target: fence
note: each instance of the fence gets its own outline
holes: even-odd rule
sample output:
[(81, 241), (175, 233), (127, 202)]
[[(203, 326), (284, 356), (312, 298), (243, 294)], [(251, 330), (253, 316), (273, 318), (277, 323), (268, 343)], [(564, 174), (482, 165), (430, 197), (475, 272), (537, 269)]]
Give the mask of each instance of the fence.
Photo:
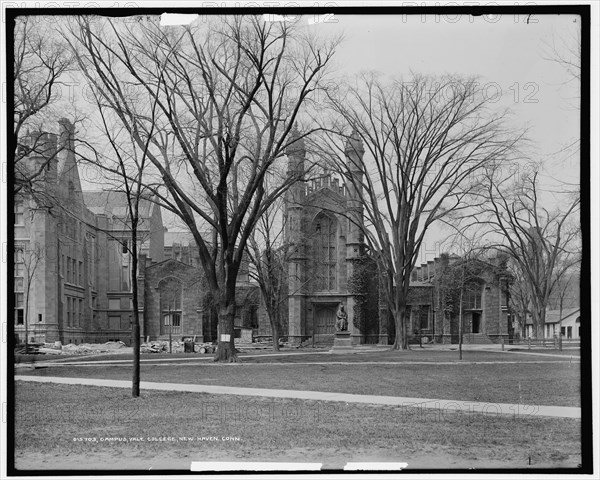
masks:
[(572, 347), (580, 345), (580, 339), (567, 339), (556, 336), (558, 337), (540, 339), (528, 338), (511, 339), (510, 343), (512, 345), (525, 346), (529, 349), (534, 348), (545, 348), (558, 349), (567, 346)]

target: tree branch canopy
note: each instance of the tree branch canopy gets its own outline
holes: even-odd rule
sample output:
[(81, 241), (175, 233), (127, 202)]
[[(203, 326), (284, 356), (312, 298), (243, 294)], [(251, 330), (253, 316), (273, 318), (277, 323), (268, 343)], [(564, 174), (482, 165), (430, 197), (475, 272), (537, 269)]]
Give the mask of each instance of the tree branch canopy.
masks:
[(268, 171), (282, 162), (286, 147), (293, 141), (289, 135), (293, 125), (308, 109), (314, 92), (322, 83), (338, 41), (320, 42), (307, 35), (297, 22), (268, 23), (256, 16), (213, 17), (210, 22), (183, 27), (164, 27), (151, 23), (119, 23), (95, 17), (77, 17), (66, 36), (75, 54), (80, 68), (96, 95), (116, 117), (162, 179), (163, 184), (156, 188), (157, 197), (175, 207), (174, 211), (191, 230), (199, 249), (200, 257), (211, 291), (221, 299), (222, 316), (231, 315), (237, 275), (248, 239), (260, 216), (285, 190), (292, 180), (284, 178), (275, 188), (264, 188)]
[[(333, 119), (323, 120), (328, 125), (322, 154), (328, 155), (341, 173), (362, 195), (362, 205), (366, 218), (364, 234), (372, 250), (378, 253), (379, 269), (389, 277), (385, 283), (388, 307), (397, 320), (397, 341), (407, 348), (403, 317), (411, 272), (416, 262), (425, 234), (431, 225), (465, 208), (465, 196), (478, 185), (480, 176), (488, 166), (504, 163), (515, 154), (524, 133), (511, 131), (506, 124), (507, 112), (495, 113), (489, 106), (485, 95), (474, 78), (413, 76), (407, 80), (385, 81), (371, 73), (360, 77), (355, 85), (345, 85), (328, 95), (328, 104), (334, 113)], [(361, 140), (365, 149), (364, 161), (358, 166), (347, 161), (339, 144), (339, 137)], [(365, 175), (357, 175), (352, 172), (362, 171)]]

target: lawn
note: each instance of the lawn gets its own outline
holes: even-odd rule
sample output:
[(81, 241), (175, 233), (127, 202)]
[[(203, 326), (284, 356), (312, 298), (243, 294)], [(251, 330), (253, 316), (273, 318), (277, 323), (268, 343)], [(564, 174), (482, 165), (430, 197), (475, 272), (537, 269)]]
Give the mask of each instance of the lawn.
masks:
[[(331, 392), (382, 395), (538, 405), (580, 406), (580, 363), (566, 359), (510, 354), (478, 352), (465, 352), (464, 362), (459, 362), (454, 352), (430, 352), (381, 352), (361, 355), (305, 355), (273, 357), (260, 356), (246, 359), (241, 364), (216, 364), (210, 361), (177, 361), (160, 363), (162, 356), (155, 356), (156, 362), (141, 364), (141, 377), (143, 381), (218, 385), (299, 390), (317, 390)], [(127, 380), (131, 379), (131, 365), (126, 363), (111, 365), (57, 365), (31, 370), (18, 368), (17, 373), (44, 376), (79, 377)], [(390, 363), (365, 363), (363, 362), (386, 362)], [(437, 365), (433, 361), (446, 362)]]
[[(407, 461), (410, 468), (519, 468), (576, 467), (581, 461), (580, 420), (500, 416), (409, 408), (219, 395), (146, 391), (139, 399), (132, 399), (125, 389), (44, 384), (16, 383), (15, 441), (16, 467), (23, 469), (141, 469), (174, 468), (189, 469), (191, 461), (214, 460), (228, 461), (251, 460), (271, 461), (324, 462), (325, 467), (339, 469), (348, 461)], [(229, 371), (249, 372), (247, 368), (226, 367)]]

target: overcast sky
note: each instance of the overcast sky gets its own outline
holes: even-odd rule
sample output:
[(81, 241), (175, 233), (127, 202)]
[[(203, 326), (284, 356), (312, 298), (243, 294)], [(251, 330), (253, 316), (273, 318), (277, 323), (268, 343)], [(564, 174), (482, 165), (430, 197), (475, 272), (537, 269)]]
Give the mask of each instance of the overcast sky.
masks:
[[(436, 75), (457, 74), (467, 76), (478, 75), (490, 98), (495, 100), (499, 110), (509, 106), (514, 113), (514, 127), (529, 127), (532, 160), (543, 160), (547, 169), (545, 182), (552, 182), (557, 179), (579, 184), (579, 157), (560, 152), (563, 147), (579, 137), (579, 83), (571, 79), (565, 66), (550, 60), (553, 45), (564, 53), (568, 47), (575, 48), (580, 27), (580, 17), (554, 15), (532, 16), (527, 24), (525, 16), (508, 15), (493, 17), (450, 17), (414, 15), (349, 15), (320, 18), (321, 22), (314, 23), (315, 17), (309, 14), (302, 19), (306, 29), (311, 29), (325, 37), (344, 34), (344, 40), (339, 46), (334, 59), (335, 74), (346, 79), (362, 71), (376, 71), (388, 77), (408, 76), (411, 72)], [(433, 237), (439, 237), (439, 232), (432, 232)]]
[[(499, 109), (508, 107), (514, 112), (513, 121), (516, 127), (528, 127), (531, 142), (528, 153), (533, 161), (543, 161), (545, 170), (542, 180), (549, 189), (561, 181), (580, 184), (580, 160), (576, 148), (566, 152), (562, 150), (580, 136), (579, 113), (580, 82), (573, 80), (565, 66), (551, 60), (554, 46), (563, 54), (568, 55), (567, 49), (576, 49), (581, 22), (578, 16), (545, 15), (531, 17), (528, 24), (525, 16), (479, 17), (446, 17), (433, 15), (381, 16), (336, 16), (337, 23), (318, 23), (305, 27), (319, 29), (323, 34), (343, 32), (346, 37), (335, 55), (336, 70), (345, 77), (364, 71), (377, 71), (384, 75), (394, 77), (408, 76), (412, 72), (437, 75), (452, 74), (480, 76), (482, 85), (486, 85), (489, 98), (495, 100)], [(435, 244), (447, 236), (439, 225), (428, 231), (419, 261), (427, 261), (445, 249)]]
[[(528, 25), (524, 16), (505, 16), (493, 18), (465, 16), (456, 19), (432, 15), (396, 16), (336, 16), (337, 23), (321, 23), (306, 28), (319, 28), (323, 33), (343, 31), (346, 38), (337, 51), (335, 62), (338, 71), (351, 74), (366, 70), (374, 70), (390, 76), (408, 75), (412, 71), (425, 74), (455, 74), (481, 76), (490, 98), (498, 98), (498, 107), (507, 106), (514, 110), (516, 123), (529, 126), (536, 153), (542, 159), (547, 158), (579, 135), (579, 83), (572, 80), (564, 67), (550, 60), (552, 43), (563, 51), (565, 42), (572, 46), (576, 41), (580, 25), (580, 17), (552, 15), (531, 17)], [(579, 182), (579, 158), (572, 159), (567, 166), (562, 163), (566, 159), (562, 155), (559, 163), (555, 157), (551, 158), (555, 170), (569, 175), (573, 181)]]

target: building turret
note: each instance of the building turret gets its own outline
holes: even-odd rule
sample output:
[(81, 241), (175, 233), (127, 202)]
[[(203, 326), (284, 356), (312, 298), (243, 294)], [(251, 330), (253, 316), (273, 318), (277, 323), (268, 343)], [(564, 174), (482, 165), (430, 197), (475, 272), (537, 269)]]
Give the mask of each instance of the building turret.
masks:
[(305, 269), (305, 246), (303, 242), (302, 228), (305, 211), (304, 204), (306, 189), (304, 178), (304, 165), (306, 154), (305, 143), (295, 124), (290, 133), (286, 153), (288, 157), (288, 166), (287, 173), (289, 181), (293, 182), (285, 193), (286, 228), (285, 232), (286, 240), (290, 244), (291, 252), (288, 264), (288, 288), (289, 294), (288, 301), (289, 329), (290, 341), (298, 341), (302, 332), (302, 327), (304, 315), (304, 301), (302, 292), (304, 283)]
[(290, 131), (288, 144), (285, 150), (285, 152), (288, 157), (288, 175), (294, 175), (300, 177), (304, 174), (304, 164), (306, 155), (306, 151), (304, 139), (300, 134), (295, 124)]
[(362, 194), (363, 190), (362, 185), (364, 173), (364, 165), (363, 161), (364, 149), (362, 142), (355, 129), (345, 144), (345, 153), (348, 171), (351, 177), (347, 184), (347, 199), (348, 214), (350, 218), (350, 225), (348, 234), (347, 245), (348, 249), (347, 254), (348, 259), (356, 258), (362, 254), (364, 234), (362, 233), (363, 219)]
[[(348, 231), (346, 241), (346, 265), (348, 282), (353, 278), (358, 267), (357, 261), (364, 253), (364, 236), (363, 231), (364, 225), (362, 201), (363, 163), (364, 147), (357, 132), (354, 129), (345, 146), (345, 152), (347, 169), (350, 177), (346, 183), (347, 187), (347, 199)], [(349, 314), (348, 322), (351, 333), (355, 335), (362, 335), (366, 334), (354, 322), (355, 305), (357, 300), (353, 295), (348, 295), (347, 300), (347, 310)]]

